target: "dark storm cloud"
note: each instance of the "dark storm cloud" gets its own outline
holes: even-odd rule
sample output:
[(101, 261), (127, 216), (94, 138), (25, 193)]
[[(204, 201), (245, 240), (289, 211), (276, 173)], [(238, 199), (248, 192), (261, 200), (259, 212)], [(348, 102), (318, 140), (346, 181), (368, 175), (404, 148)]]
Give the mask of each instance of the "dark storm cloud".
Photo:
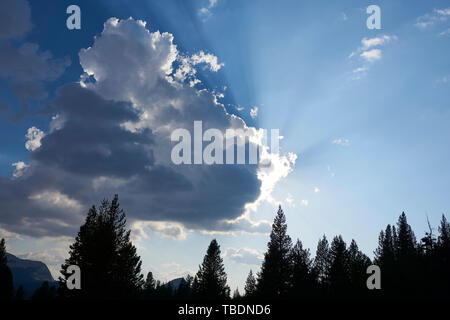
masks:
[[(91, 47), (80, 52), (80, 63), (85, 71), (79, 84), (66, 85), (58, 91), (57, 96), (45, 111), (53, 115), (47, 134), (32, 143), (29, 163), (17, 165), (13, 179), (0, 178), (0, 228), (34, 236), (48, 236), (73, 235), (90, 206), (117, 193), (130, 221), (159, 222), (175, 223), (159, 230), (185, 227), (196, 230), (265, 232), (268, 225), (241, 218), (238, 223), (229, 222), (243, 215), (247, 203), (254, 202), (260, 195), (261, 180), (257, 176), (258, 165), (175, 165), (171, 160), (171, 132), (178, 128), (192, 129), (194, 121), (203, 120), (203, 129), (216, 128), (224, 132), (229, 128), (242, 128), (246, 126), (243, 120), (228, 114), (211, 91), (196, 89), (169, 76), (178, 53), (171, 34), (147, 31), (145, 23), (131, 19), (125, 20), (109, 19), (104, 30)], [(22, 95), (39, 96), (39, 90), (30, 86), (16, 86)], [(96, 79), (92, 82), (82, 81), (88, 78)], [(180, 228), (176, 234), (184, 233)]]
[(120, 124), (127, 121), (138, 121), (138, 115), (129, 103), (106, 101), (88, 89), (84, 89), (75, 84), (64, 87), (61, 91), (60, 97), (53, 104), (54, 109), (58, 112), (58, 116), (63, 123), (63, 127), (59, 130), (55, 130), (43, 138), (41, 147), (31, 154), (31, 159), (76, 174), (86, 175), (91, 177), (100, 176), (108, 176), (127, 177), (144, 172), (146, 167), (153, 164), (152, 150), (148, 148), (152, 143), (152, 135), (149, 129), (142, 130), (136, 133), (129, 132), (121, 128)]
[[(181, 222), (190, 228), (217, 228), (219, 219), (235, 218), (241, 214), (244, 204), (254, 200), (259, 190), (259, 183), (253, 171), (237, 166), (205, 166), (173, 168), (169, 165), (154, 165), (152, 146), (155, 138), (148, 128), (133, 132), (124, 130), (121, 123), (138, 120), (138, 112), (125, 102), (107, 101), (88, 89), (81, 88), (78, 84), (70, 84), (61, 89), (58, 97), (52, 104), (52, 110), (58, 114), (58, 120), (54, 120), (56, 127), (41, 140), (42, 146), (30, 153), (30, 165), (19, 178), (13, 180), (2, 178), (0, 182), (0, 201), (3, 205), (0, 221), (2, 227), (15, 232), (36, 236), (53, 235), (72, 235), (86, 210), (91, 205), (118, 192), (122, 203), (128, 214), (130, 220), (164, 220)], [(68, 200), (60, 206), (52, 207), (62, 195), (80, 205), (71, 206)], [(195, 184), (186, 177), (187, 171), (196, 178)], [(59, 128), (57, 121), (62, 121)]]
[(31, 20), (31, 11), (28, 2), (24, 0), (2, 0), (0, 3), (0, 38), (17, 38), (21, 37), (27, 33), (32, 27)]
[(52, 54), (47, 51), (41, 51), (38, 45), (33, 43), (25, 43), (16, 48), (8, 41), (4, 41), (0, 40), (0, 76), (13, 79), (17, 81), (24, 80), (56, 80), (70, 64), (70, 59), (66, 57), (61, 59), (53, 59)]
[(68, 57), (54, 59), (51, 53), (48, 51), (40, 49), (38, 44), (26, 42), (22, 43), (17, 41), (22, 39), (32, 27), (30, 7), (27, 1), (23, 0), (2, 0), (0, 3), (0, 77), (6, 79), (10, 84), (12, 91), (19, 101), (21, 108), (20, 112), (13, 113), (11, 108), (2, 111), (13, 121), (19, 121), (25, 116), (35, 114), (37, 111), (31, 111), (30, 104), (33, 100), (46, 98), (46, 93), (41, 81), (52, 81), (60, 77), (64, 71), (71, 63)]

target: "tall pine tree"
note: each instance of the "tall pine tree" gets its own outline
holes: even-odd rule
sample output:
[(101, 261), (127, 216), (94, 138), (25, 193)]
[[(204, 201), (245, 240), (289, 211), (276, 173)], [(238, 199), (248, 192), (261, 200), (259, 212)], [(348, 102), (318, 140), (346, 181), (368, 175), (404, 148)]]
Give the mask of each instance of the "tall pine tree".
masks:
[(280, 205), (277, 214), (272, 225), (272, 230), (270, 236), (270, 240), (268, 244), (268, 250), (265, 254), (261, 270), (258, 277), (257, 293), (263, 297), (270, 298), (277, 298), (287, 296), (290, 284), (290, 256), (292, 245), (291, 239), (287, 233), (287, 228), (286, 219), (283, 211)]
[(348, 289), (349, 280), (348, 258), (348, 254), (346, 244), (340, 235), (333, 238), (330, 248), (330, 263), (329, 268), (327, 273), (327, 277), (330, 287), (331, 293), (336, 294), (343, 293), (347, 293)]
[(316, 253), (313, 264), (313, 269), (316, 276), (319, 284), (322, 289), (326, 288), (328, 284), (327, 274), (330, 267), (330, 261), (329, 244), (327, 239), (325, 235), (319, 241), (317, 246)]
[(246, 280), (245, 287), (244, 286), (245, 294), (245, 298), (253, 298), (256, 292), (256, 280), (253, 274), (252, 270), (251, 269)]
[(291, 281), (290, 296), (295, 297), (300, 297), (311, 296), (314, 294), (315, 284), (315, 276), (312, 269), (312, 261), (310, 257), (310, 253), (309, 249), (304, 249), (302, 244), (300, 240), (297, 240), (296, 244), (291, 251), (291, 261), (292, 265), (291, 274)]
[[(395, 258), (395, 266), (392, 267), (393, 277), (393, 281), (392, 286), (393, 290), (392, 294), (396, 295), (411, 296), (420, 294), (420, 283), (423, 277), (423, 271), (421, 266), (417, 242), (413, 231), (407, 220), (406, 215), (403, 211), (398, 219), (396, 233), (394, 238)], [(416, 278), (416, 281), (411, 280)]]
[(396, 249), (396, 253), (399, 259), (406, 259), (408, 260), (414, 257), (417, 253), (417, 244), (415, 235), (407, 221), (406, 215), (403, 211), (398, 220), (397, 225), (397, 239), (395, 243)]
[(220, 255), (221, 254), (220, 247), (216, 240), (214, 238), (208, 247), (207, 252), (196, 276), (197, 282), (195, 285), (196, 296), (203, 299), (211, 299), (213, 300), (229, 298), (230, 290), (227, 284), (227, 276), (224, 269), (223, 261)]
[(111, 202), (104, 200), (98, 210), (94, 205), (90, 210), (85, 222), (80, 228), (74, 243), (70, 247), (69, 256), (62, 268), (61, 288), (65, 288), (67, 279), (70, 275), (67, 271), (68, 265), (78, 265), (81, 270), (81, 290), (73, 290), (64, 294), (89, 299), (104, 299), (129, 298), (137, 295), (144, 283), (141, 271), (141, 261), (134, 246), (130, 240), (130, 231), (126, 229), (126, 214), (120, 207), (117, 194)]
[(387, 225), (385, 231), (381, 231), (379, 236), (378, 243), (378, 248), (374, 251), (375, 258), (375, 262), (381, 267), (390, 267), (394, 263), (395, 257), (395, 244), (393, 234), (394, 230), (392, 229), (391, 225)]
[(439, 233), (438, 240), (438, 244), (439, 250), (441, 250), (443, 256), (450, 261), (450, 225), (445, 216), (446, 215), (442, 215), (440, 225), (438, 229)]
[(348, 254), (349, 286), (350, 294), (359, 296), (367, 292), (366, 282), (367, 278), (367, 267), (371, 265), (371, 260), (364, 253), (360, 251), (357, 244), (355, 240), (353, 240), (347, 250)]

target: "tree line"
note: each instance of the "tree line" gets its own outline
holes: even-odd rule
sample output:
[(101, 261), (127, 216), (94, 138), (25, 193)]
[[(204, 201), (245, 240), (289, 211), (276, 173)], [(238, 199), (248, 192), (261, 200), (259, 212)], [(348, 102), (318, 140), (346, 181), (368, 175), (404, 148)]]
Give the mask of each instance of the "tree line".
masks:
[[(396, 225), (388, 225), (380, 233), (373, 261), (359, 249), (355, 239), (348, 245), (339, 234), (330, 241), (324, 236), (318, 241), (315, 258), (299, 239), (294, 243), (288, 234), (285, 214), (280, 206), (275, 217), (261, 268), (255, 275), (250, 269), (242, 295), (237, 289), (231, 294), (218, 242), (213, 238), (196, 275), (184, 277), (176, 288), (156, 280), (150, 271), (144, 279), (141, 269), (142, 263), (135, 247), (130, 240), (130, 230), (126, 230), (126, 216), (116, 195), (112, 201), (104, 200), (99, 207), (92, 206), (69, 251), (69, 257), (62, 266), (58, 285), (52, 285), (46, 282), (33, 294), (32, 299), (41, 300), (64, 299), (117, 299), (174, 300), (275, 299), (324, 298), (367, 298), (450, 297), (450, 225), (443, 214), (437, 234), (435, 235), (432, 226), (418, 242), (404, 212), (399, 217)], [(23, 292), (14, 292), (11, 273), (6, 263), (4, 239), (0, 243), (0, 299), (19, 299)], [(368, 277), (367, 268), (373, 264), (379, 266), (381, 271), (381, 290), (368, 290), (366, 283)], [(70, 290), (66, 287), (71, 275), (68, 271), (69, 265), (78, 265), (81, 270), (81, 290)]]

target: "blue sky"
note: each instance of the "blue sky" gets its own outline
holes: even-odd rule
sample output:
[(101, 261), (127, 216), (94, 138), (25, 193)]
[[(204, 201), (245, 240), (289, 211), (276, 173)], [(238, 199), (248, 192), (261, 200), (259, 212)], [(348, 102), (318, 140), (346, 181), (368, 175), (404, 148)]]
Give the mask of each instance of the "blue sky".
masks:
[[(41, 51), (48, 50), (62, 71), (58, 75), (35, 80), (44, 87), (42, 98), (29, 100), (31, 110), (42, 110), (58, 97), (60, 88), (66, 84), (79, 81), (88, 64), (95, 69), (101, 61), (88, 54), (84, 64), (80, 64), (80, 50), (94, 46), (94, 37), (101, 38), (105, 23), (109, 18), (144, 20), (147, 30), (171, 33), (179, 55), (192, 56), (202, 51), (215, 56), (223, 66), (215, 73), (211, 64), (198, 65), (196, 77), (202, 82), (195, 89), (224, 94), (220, 101), (228, 112), (241, 117), (247, 125), (257, 128), (280, 128), (282, 155), (293, 153), (298, 157), (290, 172), (277, 180), (271, 199), (262, 201), (251, 215), (253, 221), (272, 221), (278, 203), (282, 204), (288, 219), (289, 232), (294, 239), (298, 237), (314, 252), (319, 237), (341, 234), (348, 243), (353, 237), (365, 253), (371, 256), (376, 246), (378, 232), (405, 210), (418, 238), (426, 229), (426, 215), (435, 226), (443, 213), (448, 213), (450, 202), (447, 194), (450, 186), (449, 153), (450, 39), (450, 9), (447, 1), (366, 1), (236, 1), (230, 0), (206, 1), (76, 1), (82, 12), (82, 29), (69, 31), (65, 26), (67, 8), (74, 1), (29, 1), (32, 27), (19, 37), (3, 36), (0, 40), (18, 49), (23, 43), (37, 43)], [(205, 218), (198, 222), (194, 217), (184, 220), (171, 212), (169, 218), (150, 216), (136, 204), (125, 209), (133, 221), (166, 221), (183, 230), (176, 240), (160, 231), (168, 226), (144, 227), (136, 239), (144, 264), (144, 271), (152, 270), (161, 278), (166, 280), (184, 273), (196, 271), (211, 238), (216, 236), (221, 244), (231, 287), (241, 286), (249, 270), (259, 270), (254, 263), (266, 248), (267, 234), (250, 233), (243, 229), (227, 232)], [(6, 180), (13, 180), (14, 164), (21, 161), (28, 165), (50, 159), (44, 155), (46, 139), (42, 140), (42, 147), (30, 151), (25, 148), (27, 130), (35, 126), (49, 137), (53, 113), (31, 114), (16, 119), (12, 116), (20, 113), (20, 100), (11, 87), (24, 81), (5, 71), (8, 61), (0, 63), (0, 106), (10, 106), (10, 111), (2, 113), (0, 119), (0, 174), (3, 188), (13, 188)], [(4, 212), (0, 212), (0, 230), (8, 237), (11, 253), (44, 260), (56, 271), (73, 234), (53, 228), (48, 233), (44, 223), (31, 223), (32, 232)], [(224, 195), (215, 199), (217, 207), (224, 207), (224, 211), (242, 209), (247, 200), (255, 200), (255, 193), (248, 193), (248, 199), (240, 199), (240, 208), (229, 207), (233, 194), (233, 180), (217, 191)], [(366, 26), (366, 7), (373, 3), (381, 7), (381, 30), (369, 30)], [(63, 193), (61, 189), (71, 189), (63, 184), (59, 192), (83, 206), (88, 198), (75, 192)], [(22, 208), (14, 214), (30, 218), (27, 208)], [(60, 223), (71, 223), (78, 220), (62, 216)], [(25, 190), (25, 181), (10, 190)], [(6, 201), (8, 192), (2, 190), (0, 200)], [(57, 192), (44, 184), (41, 191)], [(258, 111), (254, 118), (249, 112), (256, 107)], [(237, 218), (237, 211), (226, 218)], [(94, 90), (104, 96), (99, 86)], [(64, 59), (70, 59), (70, 65), (64, 64)], [(218, 186), (222, 180), (211, 180)]]

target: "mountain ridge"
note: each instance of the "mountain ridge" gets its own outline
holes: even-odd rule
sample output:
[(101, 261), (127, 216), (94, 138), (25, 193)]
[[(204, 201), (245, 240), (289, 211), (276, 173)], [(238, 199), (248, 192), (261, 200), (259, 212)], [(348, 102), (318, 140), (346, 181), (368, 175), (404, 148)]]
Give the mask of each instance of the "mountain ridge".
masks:
[(14, 288), (17, 289), (21, 284), (23, 288), (26, 296), (30, 296), (35, 290), (41, 286), (43, 282), (48, 281), (50, 285), (55, 282), (46, 264), (40, 261), (31, 260), (18, 258), (18, 257), (10, 253), (6, 253), (8, 267), (10, 268), (13, 276)]

